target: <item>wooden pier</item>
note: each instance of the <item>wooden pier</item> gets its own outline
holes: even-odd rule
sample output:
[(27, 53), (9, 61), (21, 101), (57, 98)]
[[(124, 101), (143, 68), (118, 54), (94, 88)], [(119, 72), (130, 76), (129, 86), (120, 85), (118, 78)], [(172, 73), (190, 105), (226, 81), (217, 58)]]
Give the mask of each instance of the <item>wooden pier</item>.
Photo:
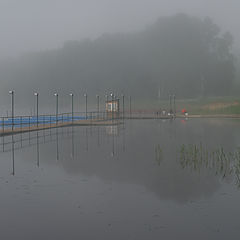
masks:
[(98, 126), (117, 125), (122, 123), (126, 120), (135, 119), (135, 120), (154, 119), (172, 119), (174, 116), (161, 116), (153, 114), (124, 114), (126, 115), (121, 114), (113, 115), (106, 112), (90, 112), (87, 116), (83, 114), (75, 113), (73, 118), (70, 113), (64, 113), (57, 115), (59, 116), (53, 115), (42, 115), (37, 118), (34, 116), (17, 116), (13, 118), (2, 117), (0, 123), (0, 137), (3, 136), (11, 135), (28, 132), (37, 131), (53, 128), (57, 128), (73, 126)]
[(121, 124), (121, 121), (116, 119), (112, 120), (111, 119), (107, 120), (105, 119), (101, 119), (93, 120), (89, 119), (87, 120), (72, 121), (66, 122), (62, 122), (46, 124), (41, 124), (24, 127), (18, 127), (11, 129), (13, 128), (0, 129), (0, 136), (5, 136), (15, 134), (23, 133), (27, 132), (38, 131), (53, 128), (57, 128), (73, 126), (101, 126), (114, 125)]

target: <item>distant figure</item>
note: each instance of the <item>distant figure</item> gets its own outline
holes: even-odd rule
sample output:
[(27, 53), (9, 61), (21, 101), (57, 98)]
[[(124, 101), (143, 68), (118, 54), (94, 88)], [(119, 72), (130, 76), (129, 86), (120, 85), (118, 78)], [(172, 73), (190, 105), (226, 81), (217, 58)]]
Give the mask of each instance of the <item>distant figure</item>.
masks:
[(160, 110), (156, 112), (157, 118), (161, 115), (161, 108)]
[(183, 115), (188, 116), (188, 113), (186, 109), (184, 107), (181, 111)]

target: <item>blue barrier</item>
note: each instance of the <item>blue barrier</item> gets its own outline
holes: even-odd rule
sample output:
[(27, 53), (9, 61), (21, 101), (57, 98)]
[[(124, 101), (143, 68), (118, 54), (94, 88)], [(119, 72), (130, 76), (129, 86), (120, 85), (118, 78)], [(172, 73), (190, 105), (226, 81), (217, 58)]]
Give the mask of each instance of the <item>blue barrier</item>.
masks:
[(37, 118), (36, 116), (30, 117), (24, 117), (26, 116), (21, 117), (7, 118), (0, 118), (0, 127), (4, 128), (9, 128), (13, 125), (17, 128), (22, 127), (26, 127), (30, 125), (45, 124), (56, 124), (57, 122), (61, 123), (62, 122), (68, 122), (82, 120), (91, 119), (94, 117), (89, 117), (83, 116), (85, 117), (79, 116), (57, 116), (59, 117), (54, 116), (50, 116), (46, 115), (48, 116), (40, 116)]

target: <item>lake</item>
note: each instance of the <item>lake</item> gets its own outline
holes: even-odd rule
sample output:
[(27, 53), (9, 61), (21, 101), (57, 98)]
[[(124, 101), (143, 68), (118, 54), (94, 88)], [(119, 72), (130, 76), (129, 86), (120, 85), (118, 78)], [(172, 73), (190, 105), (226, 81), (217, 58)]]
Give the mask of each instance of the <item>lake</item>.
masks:
[(70, 127), (20, 134), (1, 138), (0, 153), (0, 190), (1, 194), (0, 207), (0, 239), (8, 240), (19, 239), (30, 240), (47, 239), (134, 239), (138, 240), (167, 239), (239, 239), (240, 229), (239, 217), (240, 213), (240, 120), (228, 119), (188, 119), (158, 120), (126, 120), (124, 124), (112, 126), (92, 126)]

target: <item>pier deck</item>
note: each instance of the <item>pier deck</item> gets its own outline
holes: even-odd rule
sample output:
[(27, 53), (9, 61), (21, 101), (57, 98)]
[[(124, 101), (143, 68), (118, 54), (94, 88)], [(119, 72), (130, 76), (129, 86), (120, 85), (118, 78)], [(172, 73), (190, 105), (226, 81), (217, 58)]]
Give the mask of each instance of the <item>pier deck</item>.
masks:
[(115, 125), (120, 124), (126, 119), (171, 119), (173, 116), (162, 116), (151, 114), (141, 114), (115, 115), (109, 114), (105, 112), (97, 113), (99, 112), (90, 112), (87, 116), (82, 114), (78, 115), (76, 112), (72, 118), (71, 113), (65, 113), (57, 115), (59, 116), (53, 115), (42, 115), (37, 117), (35, 116), (17, 116), (13, 118), (5, 117), (0, 118), (0, 136), (4, 136), (21, 133), (28, 132), (36, 131), (53, 128), (58, 128), (72, 126), (98, 126)]
[(89, 119), (87, 120), (82, 120), (65, 122), (42, 124), (26, 126), (23, 127), (19, 126), (13, 129), (12, 128), (0, 129), (0, 136), (4, 136), (9, 135), (21, 133), (32, 131), (36, 131), (53, 128), (67, 127), (70, 126), (91, 126), (89, 125), (95, 126), (99, 126), (114, 125), (122, 123), (118, 120), (107, 120), (103, 119), (93, 120)]

